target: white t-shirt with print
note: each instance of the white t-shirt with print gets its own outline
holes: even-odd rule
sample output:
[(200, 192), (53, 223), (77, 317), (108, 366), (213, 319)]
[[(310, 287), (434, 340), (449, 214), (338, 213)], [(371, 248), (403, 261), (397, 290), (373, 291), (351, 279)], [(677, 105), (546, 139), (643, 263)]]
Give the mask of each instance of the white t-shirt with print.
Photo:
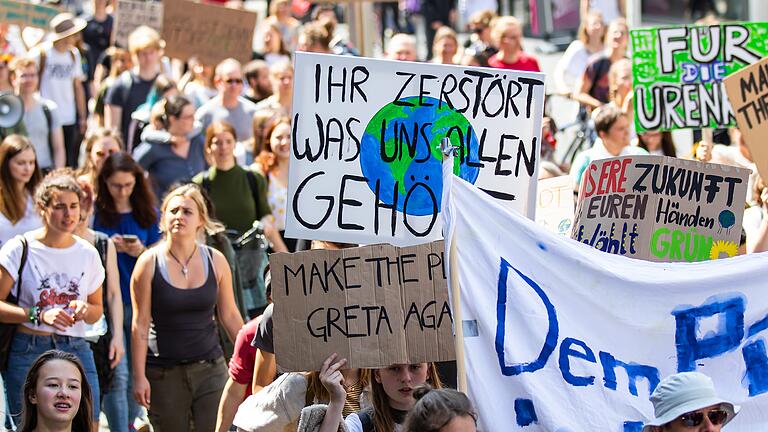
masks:
[(30, 195), (28, 198), (24, 216), (14, 224), (1, 213), (0, 214), (0, 248), (9, 240), (16, 236), (42, 227), (42, 221), (39, 214), (36, 210), (33, 199)]
[[(58, 117), (62, 125), (73, 125), (76, 121), (76, 104), (73, 83), (75, 79), (81, 80), (85, 78), (83, 71), (79, 52), (75, 48), (69, 52), (60, 52), (49, 44), (42, 48), (46, 53), (45, 68), (40, 77), (40, 93), (43, 98), (51, 100), (56, 103), (58, 110)], [(33, 58), (39, 65), (40, 59), (40, 50), (34, 50)]]
[[(75, 243), (67, 248), (50, 248), (34, 238), (34, 231), (24, 234), (28, 242), (28, 254), (26, 263), (22, 273), (22, 285), (18, 299), (19, 306), (26, 308), (36, 306), (44, 311), (57, 307), (66, 308), (71, 301), (76, 300), (87, 301), (87, 297), (92, 294), (102, 285), (105, 274), (97, 250), (88, 242), (75, 236)], [(15, 237), (4, 244), (0, 251), (0, 264), (16, 282), (22, 254), (22, 245), (19, 238)], [(42, 323), (38, 327), (28, 322), (21, 324), (35, 330), (69, 336), (85, 337), (86, 323), (81, 320), (63, 332)], [(17, 288), (15, 283), (12, 289), (15, 294)]]

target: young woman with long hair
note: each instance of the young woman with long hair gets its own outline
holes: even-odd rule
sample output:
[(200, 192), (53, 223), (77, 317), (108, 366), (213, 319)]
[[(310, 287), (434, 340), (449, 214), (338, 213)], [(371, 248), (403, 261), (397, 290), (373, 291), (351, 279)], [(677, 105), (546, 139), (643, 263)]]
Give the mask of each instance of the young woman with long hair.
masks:
[(282, 117), (275, 120), (265, 132), (265, 138), (264, 147), (254, 162), (267, 180), (267, 198), (274, 220), (274, 226), (278, 231), (289, 251), (297, 251), (297, 239), (286, 239), (284, 236), (286, 216), (288, 175), (290, 156), (291, 128), (289, 118)]
[(90, 432), (92, 425), (91, 420), (93, 413), (91, 386), (87, 379), (87, 375), (80, 360), (73, 354), (59, 350), (49, 350), (40, 355), (31, 366), (24, 382), (23, 392), (24, 404), (20, 432), (48, 431), (53, 432)]
[[(76, 355), (83, 364), (88, 380), (93, 386), (93, 404), (95, 413), (99, 412), (98, 379), (93, 355), (85, 337), (88, 324), (94, 324), (102, 315), (102, 299), (101, 286), (105, 277), (98, 251), (89, 243), (74, 234), (81, 217), (80, 209), (81, 189), (74, 177), (68, 174), (54, 172), (45, 177), (35, 192), (36, 207), (43, 220), (42, 228), (11, 239), (0, 250), (0, 315), (5, 323), (18, 324), (11, 345), (6, 376), (6, 385), (11, 413), (19, 413), (22, 405), (21, 391), (25, 376), (37, 357), (49, 349), (56, 348)], [(16, 305), (7, 301), (13, 290), (18, 300)]]
[(599, 11), (593, 11), (583, 18), (577, 32), (577, 39), (570, 44), (555, 67), (554, 76), (555, 87), (558, 93), (570, 95), (574, 92), (576, 82), (583, 74), (589, 62), (590, 57), (602, 51), (604, 46), (604, 36), (606, 28), (602, 15)]
[(122, 326), (125, 337), (126, 356), (116, 365), (111, 389), (104, 397), (104, 410), (113, 431), (125, 430), (140, 413), (140, 408), (132, 396), (131, 388), (132, 384), (130, 364), (130, 341), (132, 314), (130, 291), (130, 279), (139, 255), (148, 247), (158, 242), (161, 238), (158, 222), (159, 218), (156, 199), (142, 168), (126, 153), (121, 152), (109, 156), (104, 162), (96, 182), (96, 188), (99, 192), (96, 198), (93, 228), (109, 236), (116, 246), (120, 290), (123, 303)]
[(162, 202), (160, 227), (165, 236), (164, 240), (140, 256), (132, 275), (131, 289), (133, 311), (131, 357), (133, 368), (134, 398), (148, 409), (151, 422), (157, 431), (190, 431), (190, 422), (194, 420), (195, 430), (210, 431), (215, 429), (218, 403), (227, 379), (227, 370), (217, 331), (216, 320), (224, 327), (230, 340), (234, 341), (243, 321), (234, 299), (231, 270), (225, 257), (219, 252), (196, 242), (203, 230), (213, 233), (221, 229), (221, 225), (210, 219), (199, 186), (189, 183), (171, 191)]
[[(328, 404), (331, 400), (331, 395), (322, 382), (321, 372), (298, 372), (283, 374), (261, 390), (250, 395), (239, 407), (233, 421), (239, 432), (270, 432), (295, 431), (299, 425), (302, 408), (310, 405), (312, 410), (323, 409), (310, 404)], [(370, 394), (371, 372), (367, 369), (345, 369), (337, 373), (343, 374), (346, 390), (339, 403), (340, 415), (349, 415), (371, 406)], [(308, 430), (299, 428), (299, 432), (305, 432)]]
[(349, 415), (342, 420), (344, 403), (348, 389), (345, 387), (346, 381), (343, 371), (346, 361), (333, 354), (322, 365), (319, 376), (320, 380), (330, 395), (330, 402), (319, 432), (337, 432), (341, 420), (349, 430), (355, 432), (392, 432), (400, 430), (406, 416), (416, 403), (414, 392), (415, 388), (426, 383), (437, 389), (442, 388), (442, 383), (434, 363), (395, 364), (385, 368), (373, 370), (371, 385), (371, 407)]
[(9, 135), (0, 145), (0, 246), (15, 236), (42, 226), (42, 222), (39, 215), (35, 210), (33, 197), (35, 189), (42, 177), (36, 159), (35, 151), (33, 145), (27, 138), (20, 135)]

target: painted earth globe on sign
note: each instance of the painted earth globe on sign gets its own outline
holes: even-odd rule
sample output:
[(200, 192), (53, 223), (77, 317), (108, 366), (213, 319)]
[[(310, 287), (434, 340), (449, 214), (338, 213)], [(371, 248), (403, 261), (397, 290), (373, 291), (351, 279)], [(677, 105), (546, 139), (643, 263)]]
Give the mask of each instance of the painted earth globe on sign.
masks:
[(406, 106), (389, 103), (379, 110), (367, 125), (363, 136), (360, 161), (363, 174), (366, 178), (371, 191), (378, 194), (380, 202), (391, 205), (396, 201), (396, 209), (403, 213), (416, 216), (433, 215), (439, 211), (442, 193), (442, 153), (439, 145), (443, 138), (449, 137), (452, 145), (460, 147), (459, 156), (454, 158), (454, 174), (473, 184), (479, 175), (479, 167), (466, 163), (479, 161), (477, 135), (466, 117), (434, 98), (423, 97), (420, 104), (419, 97), (408, 97), (398, 100), (402, 104), (410, 104), (414, 106)]

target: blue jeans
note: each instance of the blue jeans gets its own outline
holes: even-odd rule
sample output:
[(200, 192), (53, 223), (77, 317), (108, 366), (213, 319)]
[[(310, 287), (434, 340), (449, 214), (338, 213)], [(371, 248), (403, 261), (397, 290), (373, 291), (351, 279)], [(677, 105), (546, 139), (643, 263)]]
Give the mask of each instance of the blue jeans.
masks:
[(103, 410), (109, 423), (110, 431), (115, 432), (127, 432), (134, 421), (140, 414), (140, 408), (133, 396), (132, 389), (132, 384), (130, 338), (131, 332), (132, 310), (130, 303), (124, 303), (124, 316), (123, 327), (125, 338), (125, 354), (118, 364), (115, 369), (111, 387), (108, 393), (105, 394), (103, 401)]
[(39, 336), (16, 332), (11, 345), (8, 367), (5, 377), (10, 412), (16, 424), (20, 423), (23, 403), (23, 386), (28, 371), (37, 358), (46, 351), (56, 349), (76, 355), (80, 359), (86, 374), (86, 378), (91, 390), (93, 402), (93, 413), (94, 421), (98, 421), (100, 409), (99, 402), (99, 389), (98, 378), (94, 361), (93, 354), (87, 341), (82, 338), (56, 335), (46, 336)]

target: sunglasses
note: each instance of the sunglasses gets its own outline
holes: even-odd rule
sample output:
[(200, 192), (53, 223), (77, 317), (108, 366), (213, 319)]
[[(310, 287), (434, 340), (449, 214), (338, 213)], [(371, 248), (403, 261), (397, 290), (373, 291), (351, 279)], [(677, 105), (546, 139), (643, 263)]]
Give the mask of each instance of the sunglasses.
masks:
[(681, 424), (686, 427), (697, 427), (703, 422), (705, 414), (713, 425), (720, 425), (724, 423), (728, 416), (727, 412), (721, 409), (717, 409), (704, 413), (705, 412), (699, 412), (687, 413), (679, 417)]

